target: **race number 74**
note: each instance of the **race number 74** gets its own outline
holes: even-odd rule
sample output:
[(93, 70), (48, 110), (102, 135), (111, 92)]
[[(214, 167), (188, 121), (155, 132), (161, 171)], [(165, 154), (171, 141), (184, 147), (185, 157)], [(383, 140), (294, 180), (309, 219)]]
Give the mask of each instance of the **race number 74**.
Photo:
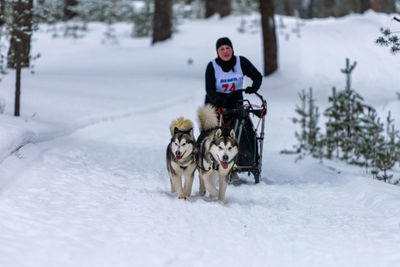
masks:
[(222, 84), (222, 88), (224, 88), (224, 92), (227, 92), (228, 91), (228, 87), (229, 89), (229, 92), (231, 92), (235, 91), (235, 83), (232, 83), (232, 86), (229, 88), (229, 85), (227, 82), (226, 84)]

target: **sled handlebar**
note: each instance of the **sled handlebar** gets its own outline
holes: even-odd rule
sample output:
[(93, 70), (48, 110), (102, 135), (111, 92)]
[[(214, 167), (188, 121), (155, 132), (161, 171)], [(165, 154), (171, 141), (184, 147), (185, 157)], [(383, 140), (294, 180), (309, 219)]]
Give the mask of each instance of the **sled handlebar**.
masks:
[[(225, 107), (227, 103), (228, 100), (235, 96), (240, 95), (244, 92), (245, 92), (245, 89), (238, 89), (228, 94), (228, 96), (224, 99), (223, 103), (223, 107)], [(266, 102), (262, 95), (256, 92), (254, 94), (258, 97), (263, 104), (266, 103)], [(242, 102), (246, 101), (250, 104), (251, 104), (249, 100), (245, 99), (247, 100), (241, 100), (237, 102)]]

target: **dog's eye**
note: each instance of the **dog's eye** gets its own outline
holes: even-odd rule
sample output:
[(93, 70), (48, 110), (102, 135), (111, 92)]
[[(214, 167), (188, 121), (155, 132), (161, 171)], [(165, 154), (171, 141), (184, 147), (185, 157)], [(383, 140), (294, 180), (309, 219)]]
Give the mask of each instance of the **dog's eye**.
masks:
[(186, 144), (187, 143), (183, 143), (182, 146), (185, 146)]
[(232, 147), (230, 147), (229, 146), (228, 151), (231, 151)]
[(223, 147), (219, 146), (217, 147), (221, 150), (223, 150)]
[(174, 144), (177, 146), (178, 146), (178, 143), (175, 142)]

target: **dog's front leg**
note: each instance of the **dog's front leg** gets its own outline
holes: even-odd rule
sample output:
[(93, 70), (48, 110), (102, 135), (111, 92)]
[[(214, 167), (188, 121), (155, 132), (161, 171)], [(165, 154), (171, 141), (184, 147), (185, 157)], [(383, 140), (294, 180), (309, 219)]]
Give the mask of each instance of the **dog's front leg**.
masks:
[(175, 193), (176, 191), (176, 190), (172, 182), (172, 178), (170, 178), (171, 190), (171, 194)]
[(184, 199), (186, 198), (184, 193), (183, 190), (182, 186), (181, 177), (177, 175), (171, 175), (171, 179), (172, 185), (177, 193), (178, 193), (178, 198), (180, 199)]
[(195, 166), (188, 168), (184, 173), (185, 180), (184, 185), (184, 192), (187, 197), (188, 197), (191, 195), (193, 180), (194, 180)]
[(206, 192), (205, 186), (204, 184), (204, 180), (203, 175), (199, 170), (199, 194), (200, 196), (204, 196)]
[(210, 194), (210, 197), (217, 197), (218, 195), (218, 190), (216, 189), (215, 182), (215, 177), (214, 179), (213, 171), (210, 171), (210, 172), (204, 175), (203, 178), (204, 183), (205, 187)]
[(220, 175), (219, 182), (219, 194), (218, 198), (221, 202), (225, 203), (225, 195), (227, 187), (228, 181), (227, 177), (223, 176), (221, 177)]

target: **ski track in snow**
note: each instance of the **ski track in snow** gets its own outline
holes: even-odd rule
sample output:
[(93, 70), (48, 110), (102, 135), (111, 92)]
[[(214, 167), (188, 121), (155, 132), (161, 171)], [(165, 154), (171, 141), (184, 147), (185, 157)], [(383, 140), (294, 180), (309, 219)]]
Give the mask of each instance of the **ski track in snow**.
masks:
[(36, 133), (29, 131), (25, 133), (23, 138), (13, 146), (9, 148), (9, 154), (3, 156), (0, 160), (0, 164), (9, 156), (15, 153), (23, 147), (29, 144), (35, 144), (49, 141), (72, 134), (77, 131), (92, 125), (94, 125), (105, 122), (113, 121), (130, 117), (135, 115), (139, 115), (143, 113), (156, 112), (162, 109), (166, 108), (170, 105), (178, 103), (182, 101), (186, 101), (190, 97), (182, 97), (177, 99), (170, 99), (164, 102), (158, 103), (149, 107), (142, 108), (136, 109), (130, 111), (120, 112), (110, 115), (97, 116), (92, 118), (86, 118), (67, 126), (60, 130), (54, 130), (47, 132)]

